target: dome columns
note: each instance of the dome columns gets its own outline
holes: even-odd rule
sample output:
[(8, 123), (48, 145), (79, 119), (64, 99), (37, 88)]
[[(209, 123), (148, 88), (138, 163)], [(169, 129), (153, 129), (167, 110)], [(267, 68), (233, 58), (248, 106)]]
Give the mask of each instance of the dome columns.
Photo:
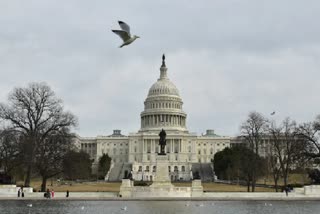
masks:
[(141, 128), (156, 127), (170, 127), (185, 128), (186, 126), (186, 117), (181, 115), (163, 114), (148, 114), (150, 115), (145, 115), (141, 117), (141, 122), (142, 120), (141, 127)]

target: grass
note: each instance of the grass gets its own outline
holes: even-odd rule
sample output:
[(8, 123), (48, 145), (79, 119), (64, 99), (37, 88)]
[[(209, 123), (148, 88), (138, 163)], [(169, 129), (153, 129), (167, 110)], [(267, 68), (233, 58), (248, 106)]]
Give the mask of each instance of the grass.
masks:
[[(71, 192), (119, 192), (120, 188), (121, 182), (80, 182), (82, 183), (76, 182), (70, 182), (61, 184), (57, 182), (53, 182), (51, 187), (51, 182), (49, 182), (46, 188), (52, 189), (56, 192), (65, 192), (68, 190)], [(248, 190), (245, 186), (225, 184), (215, 183), (203, 183), (204, 191), (211, 192), (245, 192)], [(180, 183), (176, 182), (172, 185), (179, 187), (191, 187), (191, 182), (182, 182)], [(40, 190), (41, 182), (36, 180), (31, 182), (31, 186), (36, 190)], [(258, 192), (273, 192), (274, 190), (269, 188), (265, 188), (257, 187), (256, 190)]]
[[(72, 192), (119, 192), (120, 188), (121, 182), (82, 182), (66, 181), (58, 182), (50, 178), (47, 182), (47, 188), (52, 189), (56, 192), (65, 192), (68, 190)], [(213, 192), (246, 192), (248, 187), (238, 185), (207, 182), (205, 182), (207, 183), (202, 183), (204, 191)], [(306, 175), (302, 174), (293, 174), (289, 176), (289, 184), (305, 184), (310, 182)], [(41, 184), (41, 178), (31, 180), (31, 185), (36, 191), (40, 190)], [(265, 183), (269, 185), (275, 185), (271, 176), (268, 177), (259, 179), (257, 183), (263, 184)], [(179, 187), (191, 187), (191, 182), (174, 182), (173, 185)], [(256, 192), (274, 192), (275, 190), (271, 188), (256, 187)], [(282, 179), (279, 179), (278, 185), (283, 185)], [(21, 181), (16, 184), (21, 185), (24, 183)]]
[[(244, 186), (229, 184), (216, 183), (210, 182), (204, 182), (206, 183), (202, 183), (204, 191), (211, 192), (247, 192), (247, 188), (248, 187)], [(275, 190), (271, 188), (257, 187), (256, 188), (256, 192), (274, 192)], [(191, 183), (174, 183), (174, 185), (180, 187), (187, 186), (191, 186)]]
[[(56, 192), (65, 192), (68, 190), (71, 192), (119, 192), (120, 188), (121, 182), (78, 182), (68, 181), (60, 182), (52, 181), (54, 182), (48, 181), (47, 186), (47, 188), (52, 189)], [(30, 185), (37, 191), (41, 189), (41, 181), (37, 180), (33, 180)]]
[[(311, 183), (311, 181), (307, 174), (301, 174), (295, 173), (297, 174), (290, 174), (288, 178), (288, 184), (302, 184), (302, 185)], [(257, 181), (257, 183), (261, 184), (274, 185), (274, 181), (272, 175), (269, 175), (268, 177), (262, 178)], [(278, 185), (283, 185), (283, 178), (280, 177), (278, 181)]]

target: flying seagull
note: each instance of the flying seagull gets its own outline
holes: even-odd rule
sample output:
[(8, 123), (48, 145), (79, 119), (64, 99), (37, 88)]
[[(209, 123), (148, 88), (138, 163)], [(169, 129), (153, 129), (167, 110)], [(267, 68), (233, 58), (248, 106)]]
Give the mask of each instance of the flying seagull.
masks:
[(274, 111), (269, 115), (275, 115), (275, 111)]
[(126, 45), (128, 45), (130, 44), (138, 38), (140, 38), (140, 37), (135, 35), (131, 36), (130, 31), (130, 27), (126, 23), (122, 21), (118, 21), (119, 25), (122, 30), (112, 30), (112, 32), (113, 32), (119, 36), (123, 40), (123, 44), (119, 47), (121, 48)]

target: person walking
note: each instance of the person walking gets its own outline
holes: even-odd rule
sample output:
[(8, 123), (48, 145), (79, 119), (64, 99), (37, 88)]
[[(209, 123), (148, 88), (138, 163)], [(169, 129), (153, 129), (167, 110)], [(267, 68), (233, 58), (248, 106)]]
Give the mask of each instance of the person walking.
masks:
[(21, 189), (21, 196), (23, 199), (24, 195), (24, 191), (22, 187)]
[(51, 194), (51, 198), (54, 198), (54, 194), (55, 194), (54, 190), (52, 188)]
[(21, 189), (20, 187), (17, 194), (18, 198), (19, 198), (21, 194)]
[(69, 195), (69, 190), (67, 190), (66, 192), (66, 196), (68, 199)]
[(49, 199), (51, 196), (50, 190), (48, 188), (46, 192), (46, 197)]
[(286, 185), (285, 190), (286, 196), (288, 196), (289, 189)]

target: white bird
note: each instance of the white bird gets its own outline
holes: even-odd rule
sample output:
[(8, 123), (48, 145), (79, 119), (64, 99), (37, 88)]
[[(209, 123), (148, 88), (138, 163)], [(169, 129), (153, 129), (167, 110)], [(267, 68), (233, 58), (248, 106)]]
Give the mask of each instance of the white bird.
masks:
[(28, 207), (32, 207), (32, 204), (27, 204)]
[(274, 111), (269, 115), (275, 115), (275, 111)]
[(84, 210), (84, 206), (82, 206), (81, 209)]
[(119, 36), (123, 40), (123, 44), (118, 48), (122, 48), (123, 46), (131, 44), (134, 41), (138, 38), (140, 38), (140, 37), (135, 35), (131, 36), (130, 31), (130, 27), (126, 23), (122, 21), (118, 21), (119, 25), (122, 30), (112, 30), (112, 32), (113, 32)]
[(126, 211), (127, 210), (127, 206), (124, 207), (120, 209)]

